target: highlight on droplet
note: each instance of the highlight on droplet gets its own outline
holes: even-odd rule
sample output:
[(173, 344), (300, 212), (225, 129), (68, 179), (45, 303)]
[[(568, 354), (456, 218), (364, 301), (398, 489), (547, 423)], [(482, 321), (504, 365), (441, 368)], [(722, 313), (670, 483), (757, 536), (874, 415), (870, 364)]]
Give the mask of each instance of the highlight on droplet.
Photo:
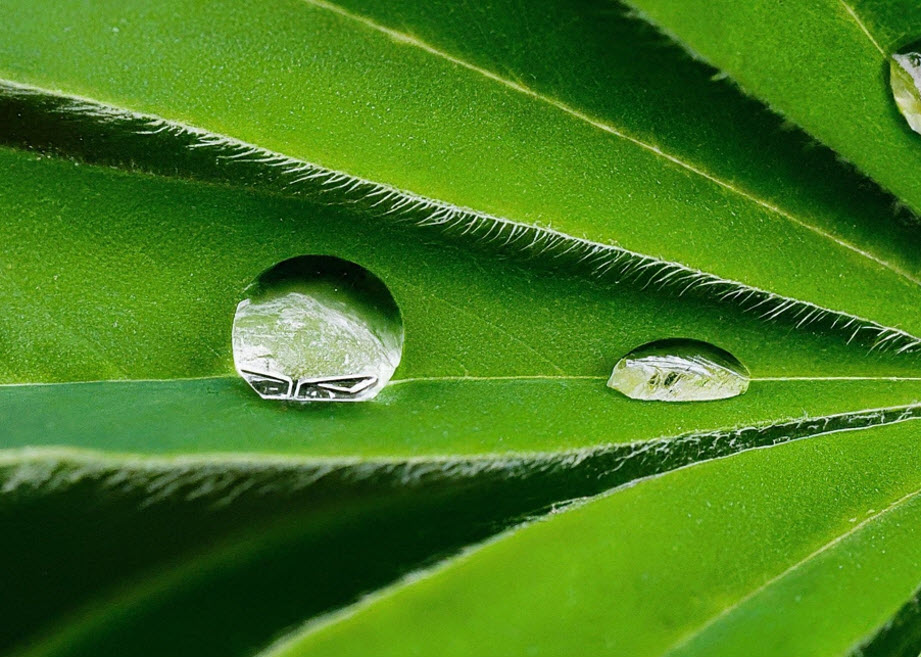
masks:
[(750, 378), (747, 368), (730, 353), (709, 343), (691, 339), (676, 338), (656, 341), (642, 345), (628, 353), (617, 362), (606, 385), (633, 399), (678, 402), (716, 400), (734, 397), (742, 394), (748, 389)]
[(246, 290), (246, 297), (237, 306), (232, 329), (233, 356), (236, 370), (262, 398), (303, 402), (352, 402), (372, 399), (389, 382), (401, 359), (403, 343), (403, 326), (400, 312), (390, 292), (381, 280), (357, 264), (330, 256), (301, 256), (278, 263), (261, 274)]
[(890, 84), (894, 99), (899, 110), (911, 128), (916, 132), (921, 133), (921, 40), (893, 54), (890, 60)]

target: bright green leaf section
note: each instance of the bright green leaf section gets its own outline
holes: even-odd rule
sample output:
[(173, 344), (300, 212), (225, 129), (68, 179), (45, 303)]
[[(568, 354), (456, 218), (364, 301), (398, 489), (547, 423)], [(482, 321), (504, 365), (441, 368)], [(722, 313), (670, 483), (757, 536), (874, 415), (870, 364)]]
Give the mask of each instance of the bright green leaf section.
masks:
[[(555, 458), (551, 453), (596, 448), (739, 428), (801, 422), (809, 426), (809, 419), (911, 405), (921, 400), (921, 381), (755, 381), (747, 394), (716, 402), (676, 404), (633, 401), (605, 387), (602, 380), (421, 381), (391, 384), (375, 401), (361, 404), (294, 406), (259, 399), (240, 379), (218, 379), (152, 382), (110, 382), (0, 387), (0, 423), (5, 429), (0, 448), (66, 447), (133, 455), (207, 455), (219, 459), (221, 454), (284, 454), (323, 458), (369, 458), (399, 460), (416, 457), (485, 456), (543, 453), (546, 460)], [(861, 425), (875, 422), (870, 414)]]
[[(374, 555), (374, 573), (355, 572), (347, 587), (335, 580), (373, 557), (337, 549), (351, 540), (373, 547), (381, 535), (352, 533), (361, 518), (416, 519), (426, 528), (439, 510), (408, 514), (412, 501), (401, 497), (379, 514), (362, 502), (343, 520), (342, 543), (325, 545), (324, 519), (298, 515), (291, 522), (304, 539), (277, 548), (290, 557), (342, 555), (316, 599), (272, 592), (273, 583), (286, 582), (281, 570), (261, 585), (245, 574), (267, 573), (267, 565), (288, 566), (273, 546), (239, 538), (256, 556), (240, 558), (232, 540), (226, 558), (238, 566), (205, 571), (204, 585), (172, 588), (170, 561), (187, 564), (194, 539), (210, 545), (240, 527), (189, 535), (189, 545), (113, 562), (119, 541), (104, 541), (95, 556), (109, 555), (109, 568), (66, 577), (72, 599), (55, 602), (29, 589), (46, 570), (38, 556), (11, 591), (22, 602), (23, 632), (35, 638), (44, 625), (62, 623), (58, 646), (124, 646), (126, 636), (162, 652), (199, 647), (202, 636), (181, 623), (209, 603), (216, 605), (213, 629), (241, 599), (201, 596), (220, 582), (227, 592), (260, 593), (278, 603), (271, 613), (241, 621), (224, 646), (234, 652), (266, 640), (284, 624), (348, 603), (360, 592), (382, 585), (440, 551), (479, 539), (521, 513), (670, 467), (656, 450), (630, 462), (613, 450), (608, 459), (543, 478), (542, 465), (566, 464), (573, 450), (754, 425), (790, 424), (750, 445), (814, 433), (828, 415), (850, 412), (858, 426), (879, 419), (864, 410), (916, 402), (916, 381), (761, 381), (742, 397), (706, 405), (647, 405), (623, 399), (602, 384), (614, 361), (635, 345), (665, 336), (688, 336), (713, 342), (735, 353), (759, 377), (915, 376), (917, 357), (873, 351), (859, 341), (847, 345), (851, 329), (838, 333), (796, 327), (784, 318), (769, 320), (691, 295), (679, 296), (631, 284), (611, 286), (541, 266), (497, 258), (490, 248), (314, 203), (1, 151), (7, 183), (0, 195), (8, 233), (2, 264), (4, 379), (32, 382), (117, 377), (175, 377), (230, 373), (229, 330), (233, 310), (248, 282), (266, 266), (300, 253), (334, 253), (370, 268), (389, 285), (403, 311), (407, 340), (400, 377), (451, 379), (398, 383), (369, 405), (300, 409), (260, 401), (236, 379), (7, 387), (0, 390), (5, 446), (14, 472), (10, 480), (38, 494), (6, 498), (14, 522), (32, 529), (8, 553), (21, 566), (38, 545), (49, 563), (59, 563), (54, 520), (74, 509), (96, 509), (93, 496), (45, 487), (59, 481), (84, 491), (100, 485), (114, 511), (92, 518), (120, 529), (125, 510), (139, 503), (121, 489), (134, 489), (146, 507), (149, 498), (196, 497), (224, 482), (233, 492), (262, 487), (254, 472), (266, 477), (273, 491), (305, 491), (307, 508), (332, 465), (343, 495), (358, 480), (365, 503), (384, 493), (372, 467), (358, 469), (355, 458), (376, 456), (383, 471), (416, 479), (418, 472), (399, 464), (408, 457), (469, 455), (469, 464), (422, 463), (439, 483), (463, 474), (466, 488), (492, 482), (488, 516), (464, 496), (451, 500), (468, 515), (454, 528), (443, 527), (409, 555), (392, 534), (388, 556)], [(118, 599), (122, 579), (131, 579), (132, 616), (187, 630), (174, 636), (136, 634), (137, 626), (103, 614), (80, 626), (63, 619), (93, 606), (89, 598)], [(302, 479), (275, 479), (283, 460), (260, 462), (255, 452), (304, 456)], [(539, 463), (522, 463), (511, 480), (498, 453), (564, 452)], [(682, 463), (742, 448), (728, 441), (702, 451), (694, 440), (680, 443)], [(152, 476), (140, 456), (154, 454), (168, 458)], [(65, 465), (75, 454), (59, 446), (90, 449), (75, 470)], [(539, 379), (477, 381), (465, 378), (523, 376)], [(214, 470), (244, 468), (240, 478)], [(319, 457), (343, 457), (337, 465)], [(223, 462), (214, 453), (234, 453)]]
[(194, 377), (232, 373), (230, 330), (234, 310), (250, 280), (278, 261), (306, 253), (330, 253), (363, 265), (386, 282), (402, 311), (406, 337), (403, 360), (396, 377), (457, 376), (571, 375), (605, 377), (619, 357), (640, 344), (659, 338), (681, 336), (709, 341), (735, 354), (757, 376), (916, 375), (918, 357), (867, 350), (867, 343), (847, 344), (853, 328), (821, 334), (783, 319), (763, 320), (728, 303), (716, 304), (692, 295), (676, 296), (637, 285), (603, 285), (532, 264), (527, 270), (507, 259), (488, 258), (488, 250), (460, 246), (422, 228), (389, 224), (338, 208), (221, 187), (93, 167), (11, 151), (0, 151), (5, 176), (0, 205), (5, 220), (0, 265), (0, 301), (6, 311), (0, 316), (1, 378), (8, 382)]
[[(839, 654), (847, 651), (890, 618), (921, 582), (921, 565), (917, 558), (917, 533), (905, 524), (914, 518), (921, 489), (919, 425), (911, 421), (887, 427), (834, 434), (704, 463), (624, 488), (580, 507), (508, 533), (312, 626), (270, 649), (273, 653), (334, 655), (376, 653), (413, 655), (502, 653), (517, 654), (656, 654), (669, 652)], [(879, 569), (892, 572), (878, 578)]]
[(6, 4), (0, 19), (0, 78), (182, 122), (353, 176), (522, 223), (550, 226), (574, 236), (621, 247), (781, 294), (921, 333), (913, 313), (921, 298), (915, 262), (906, 269), (886, 253), (847, 243), (810, 217), (788, 211), (711, 173), (706, 163), (690, 163), (640, 139), (615, 116), (594, 118), (564, 99), (550, 97), (401, 32), (362, 14), (323, 1), (223, 2), (207, 3), (178, 0), (151, 5), (143, 2), (55, 3), (53, 12), (36, 3)]
[[(737, 655), (756, 651), (776, 655), (796, 653), (816, 655), (829, 652), (829, 638), (836, 638), (842, 651), (855, 649), (892, 618), (894, 606), (915, 596), (921, 580), (921, 542), (918, 537), (921, 526), (921, 496), (912, 491), (886, 508), (876, 510), (849, 534), (824, 547), (821, 552), (790, 568), (741, 603), (727, 610), (707, 628), (674, 649), (672, 653), (686, 655)], [(860, 620), (864, 625), (842, 629), (842, 620)], [(754, 628), (759, 629), (755, 639), (751, 636)]]
[(533, 0), (524, 6), (516, 0), (496, 0), (486, 3), (419, 2), (415, 0), (339, 0), (342, 7), (422, 40), (489, 71), (500, 71), (546, 97), (560, 99), (590, 115), (623, 127), (631, 134), (685, 161), (705, 168), (715, 176), (800, 218), (809, 217), (817, 226), (908, 271), (917, 272), (918, 231), (899, 221), (890, 221), (892, 198), (874, 193), (864, 179), (801, 133), (781, 124), (781, 120), (758, 102), (745, 96), (731, 82), (714, 80), (712, 68), (689, 58), (679, 45), (665, 42), (653, 27), (632, 17), (630, 8), (611, 0)]
[(921, 167), (921, 136), (913, 132), (896, 108), (889, 85), (889, 55), (921, 37), (921, 5), (911, 0), (796, 0), (779, 3), (772, 0), (735, 1), (673, 0), (628, 0), (632, 4), (711, 63), (732, 76), (745, 89), (811, 133), (897, 195), (916, 212), (921, 212), (921, 181), (916, 173)]
[[(0, 555), (19, 566), (5, 588), (4, 601), (19, 601), (5, 645), (19, 652), (83, 654), (112, 652), (116, 646), (131, 653), (241, 653), (265, 644), (284, 627), (350, 603), (362, 592), (381, 587), (435, 556), (481, 540), (523, 514), (699, 460), (799, 438), (808, 442), (817, 433), (896, 420), (921, 398), (921, 381), (755, 381), (745, 396), (711, 403), (644, 405), (604, 388), (602, 380), (530, 379), (411, 381), (394, 383), (370, 404), (295, 407), (260, 400), (236, 377), (198, 380), (0, 386), (0, 426), (4, 427), (0, 471), (5, 493), (0, 503), (0, 520), (12, 535)], [(257, 615), (248, 608), (253, 600), (262, 601)], [(233, 633), (220, 632), (232, 619)]]

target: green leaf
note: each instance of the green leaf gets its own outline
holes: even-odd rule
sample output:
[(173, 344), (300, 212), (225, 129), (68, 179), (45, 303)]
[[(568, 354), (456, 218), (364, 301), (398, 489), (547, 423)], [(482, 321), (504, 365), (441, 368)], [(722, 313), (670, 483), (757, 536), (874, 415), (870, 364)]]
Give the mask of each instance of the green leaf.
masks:
[[(901, 257), (896, 241), (856, 240), (874, 232), (870, 225), (852, 226), (822, 209), (786, 208), (782, 184), (763, 180), (755, 190), (714, 173), (707, 162), (645, 140), (630, 124), (647, 122), (642, 115), (635, 120), (583, 110), (576, 96), (557, 98), (523, 85), (499, 69), (486, 68), (398, 29), (399, 14), (379, 20), (365, 8), (348, 9), (322, 0), (207, 4), (176, 0), (164, 3), (100, 2), (89, 11), (78, 2), (61, 3), (50, 14), (32, 3), (6, 4), (0, 19), (0, 78), (9, 81), (8, 92), (62, 94), (70, 98), (69, 109), (108, 121), (146, 121), (151, 130), (177, 132), (228, 155), (265, 161), (290, 173), (290, 179), (322, 179), (416, 209), (427, 222), (471, 224), (481, 234), (505, 230), (504, 239), (515, 239), (520, 224), (548, 227), (589, 243), (581, 246), (610, 268), (636, 252), (665, 263), (653, 269), (663, 278), (692, 282), (698, 270), (716, 276), (716, 282), (735, 282), (921, 334), (912, 312), (920, 302), (917, 263)], [(499, 16), (518, 15), (511, 3), (495, 9)], [(668, 132), (683, 129), (679, 121)]]
[[(6, 380), (34, 383), (0, 389), (0, 414), (10, 468), (5, 477), (10, 527), (35, 528), (10, 548), (10, 560), (23, 566), (9, 595), (31, 600), (10, 641), (59, 636), (61, 644), (101, 652), (103, 645), (170, 651), (215, 646), (213, 635), (190, 629), (175, 636), (140, 632), (101, 603), (102, 621), (78, 623), (96, 602), (116, 600), (127, 587), (151, 617), (137, 616), (179, 629), (191, 610), (204, 610), (201, 592), (178, 586), (171, 565), (198, 558), (201, 546), (229, 546), (226, 560), (238, 555), (237, 544), (247, 545), (265, 575), (271, 562), (279, 575), (263, 581), (241, 568), (217, 567), (204, 582), (228, 593), (217, 600), (213, 624), (239, 609), (239, 597), (253, 591), (276, 600), (265, 616), (246, 615), (226, 639), (228, 653), (250, 650), (286, 625), (348, 602), (434, 556), (482, 538), (522, 516), (557, 502), (718, 454), (815, 433), (817, 426), (875, 422), (874, 408), (909, 405), (919, 398), (912, 375), (917, 356), (876, 350), (868, 355), (852, 330), (817, 332), (819, 325), (799, 329), (786, 318), (762, 319), (738, 310), (729, 325), (725, 319), (732, 303), (644, 288), (641, 284), (615, 286), (581, 279), (576, 273), (497, 258), (487, 247), (460, 249), (464, 239), (389, 224), (307, 201), (115, 171), (3, 150), (8, 184), (2, 197), (3, 213), (13, 220), (5, 256), (3, 302), (9, 311), (0, 322), (7, 346)], [(356, 406), (293, 410), (257, 399), (236, 379), (37, 385), (33, 382), (132, 376), (176, 378), (230, 373), (229, 319), (250, 278), (275, 261), (309, 250), (335, 253), (368, 266), (389, 284), (402, 310), (408, 339), (398, 382), (379, 401)], [(757, 379), (743, 397), (707, 405), (662, 406), (656, 414), (602, 386), (616, 357), (663, 332), (716, 341), (741, 357)], [(313, 596), (300, 591), (282, 597), (272, 586), (312, 561), (342, 553), (350, 558), (329, 563), (331, 583)], [(61, 540), (55, 520), (74, 507), (95, 510), (87, 531)], [(183, 540), (163, 539), (160, 550), (138, 553), (132, 546), (149, 540), (150, 527), (189, 527)], [(65, 555), (126, 553), (103, 569), (73, 572)], [(280, 527), (309, 527), (304, 533), (278, 530), (286, 560), (275, 556), (278, 544), (253, 537), (253, 529), (284, 515)], [(433, 528), (431, 538), (406, 551), (394, 533), (414, 523)], [(212, 518), (206, 503), (263, 510), (267, 518)], [(352, 543), (371, 547), (390, 541), (387, 553), (345, 551)], [(245, 504), (228, 493), (278, 491)], [(871, 378), (825, 382), (822, 395), (815, 394), (816, 377)], [(126, 509), (153, 508), (125, 528)], [(350, 508), (316, 502), (340, 497), (356, 501)], [(449, 525), (441, 516), (445, 504), (460, 510)], [(302, 513), (281, 514), (295, 494)], [(430, 471), (423, 487), (398, 488)], [(681, 438), (671, 457), (662, 459), (671, 437)], [(98, 532), (104, 523), (125, 532)], [(286, 468), (279, 455), (299, 458)], [(48, 577), (57, 587), (34, 588)]]
[(272, 264), (302, 253), (332, 253), (367, 267), (386, 282), (402, 311), (407, 339), (399, 377), (541, 375), (606, 377), (617, 359), (637, 345), (669, 335), (706, 340), (732, 352), (756, 376), (905, 376), (913, 373), (918, 357), (877, 350), (867, 356), (867, 342), (848, 344), (857, 333), (854, 321), (829, 314), (826, 326), (836, 322), (839, 328), (820, 333), (789, 316), (763, 318), (737, 310), (730, 325), (724, 320), (731, 303), (717, 303), (703, 295), (681, 295), (682, 304), (667, 304), (677, 293), (644, 289), (644, 279), (633, 285), (600, 285), (579, 276), (492, 258), (487, 270), (480, 251), (459, 250), (435, 231), (393, 225), (308, 202), (37, 158), (20, 152), (0, 151), (6, 177), (0, 207), (10, 220), (2, 273), (5, 284), (0, 297), (7, 311), (0, 320), (9, 354), (0, 367), (6, 382), (68, 381), (88, 379), (189, 377), (232, 373), (229, 335), (233, 311), (250, 281)]
[[(4, 388), (0, 393), (3, 427), (16, 418), (29, 417), (3, 455), (0, 517), (15, 539), (5, 544), (5, 556), (20, 565), (5, 592), (31, 604), (7, 615), (16, 652), (66, 654), (109, 653), (125, 645), (163, 653), (181, 647), (194, 652), (251, 650), (284, 627), (349, 602), (365, 589), (381, 586), (422, 562), (483, 538), (530, 512), (703, 459), (822, 434), (894, 422), (917, 413), (917, 406), (856, 409), (847, 400), (912, 403), (921, 384), (862, 382), (756, 382), (749, 393), (720, 405), (673, 405), (652, 424), (646, 406), (619, 397), (616, 405), (597, 383), (539, 381), (402, 383), (385, 390), (383, 404), (352, 405), (348, 414), (311, 408), (279, 418), (276, 409), (253, 397), (241, 382), (215, 379), (200, 381), (68, 384)], [(537, 453), (568, 435), (589, 443), (591, 429), (606, 428), (594, 447)], [(794, 409), (806, 390), (814, 393), (809, 412), (785, 412), (775, 404)], [(41, 436), (67, 437), (68, 448), (36, 442)], [(230, 621), (235, 632), (216, 638), (211, 630)], [(706, 433), (684, 431), (709, 424), (723, 427)], [(254, 615), (245, 600), (265, 600)], [(503, 405), (518, 413), (500, 423)], [(54, 397), (56, 408), (42, 409), (41, 400)], [(66, 513), (74, 525), (54, 523)], [(539, 399), (546, 404), (529, 409), (526, 403)], [(470, 443), (479, 452), (464, 456)], [(106, 399), (109, 413), (96, 403)]]
[(701, 655), (794, 654), (843, 654), (860, 646), (911, 596), (921, 576), (916, 528), (919, 514), (918, 427), (913, 421), (894, 426), (826, 436), (700, 464), (621, 489), (572, 510), (520, 527), (298, 632), (270, 649), (271, 653), (325, 655), (380, 653), (411, 655), (493, 653), (532, 654), (608, 653)]
[[(290, 456), (295, 464), (311, 458), (322, 464), (350, 466), (357, 470), (410, 460), (460, 461), (478, 457), (484, 465), (503, 460), (526, 466), (528, 462), (565, 463), (575, 458), (604, 457), (612, 468), (643, 456), (636, 451), (643, 443), (669, 441), (671, 455), (681, 464), (678, 442), (689, 446), (699, 459), (794, 438), (797, 434), (814, 432), (826, 419), (843, 415), (860, 425), (882, 422), (873, 415), (886, 408), (899, 410), (921, 400), (921, 378), (894, 380), (755, 380), (746, 395), (705, 404), (671, 404), (639, 403), (603, 387), (603, 380), (555, 378), (408, 380), (392, 382), (372, 404), (287, 407), (258, 399), (237, 377), (194, 380), (107, 382), (0, 387), (0, 420), (7, 429), (2, 446), (8, 450), (49, 448), (52, 457), (58, 447), (135, 458), (142, 456), (240, 460)], [(734, 437), (731, 445), (708, 445), (710, 441), (740, 428), (750, 428), (759, 438)], [(670, 458), (660, 455), (649, 465), (665, 468)]]
[(915, 173), (921, 165), (921, 136), (913, 132), (897, 109), (889, 83), (889, 58), (895, 51), (921, 38), (921, 6), (910, 0), (837, 0), (774, 2), (770, 0), (705, 2), (694, 0), (628, 0), (649, 19), (680, 39), (689, 49), (727, 73), (745, 89), (825, 143), (892, 192), (917, 213), (921, 211), (921, 183)]
[[(670, 471), (661, 482), (738, 459), (691, 464), (793, 441), (829, 443), (821, 434), (861, 429), (861, 435), (917, 414), (917, 228), (893, 222), (892, 201), (820, 149), (804, 154), (805, 137), (780, 131), (776, 119), (651, 34), (648, 28), (592, 3), (558, 0), (480, 5), (365, 1), (167, 2), (154, 5), (133, 1), (45, 6), (16, 2), (0, 7), (1, 242), (0, 256), (0, 405), (0, 526), (10, 529), (2, 559), (18, 567), (3, 592), (9, 627), (1, 642), (10, 653), (247, 653), (287, 628), (340, 608), (406, 574), (534, 516), (560, 511), (577, 499)], [(233, 373), (229, 325), (246, 286), (268, 266), (301, 254), (331, 254), (365, 266), (387, 284), (402, 312), (407, 343), (395, 381), (370, 403), (300, 408), (259, 400)], [(628, 400), (603, 385), (615, 361), (640, 344), (674, 336), (709, 342), (734, 354), (754, 376), (747, 394), (711, 403), (665, 405)], [(889, 621), (917, 587), (915, 574), (896, 571), (878, 618)], [(756, 479), (763, 456), (792, 446), (746, 452), (747, 476)], [(775, 516), (826, 509), (789, 501)], [(592, 604), (590, 588), (572, 591), (578, 605)], [(593, 646), (579, 633), (575, 651)], [(797, 478), (803, 462), (784, 471)]]

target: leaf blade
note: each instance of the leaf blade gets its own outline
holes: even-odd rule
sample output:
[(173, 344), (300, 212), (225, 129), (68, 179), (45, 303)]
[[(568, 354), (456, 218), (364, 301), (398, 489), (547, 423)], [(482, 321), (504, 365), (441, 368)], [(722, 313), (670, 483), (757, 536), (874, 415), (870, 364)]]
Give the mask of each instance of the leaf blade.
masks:
[(909, 129), (895, 107), (888, 82), (888, 59), (890, 53), (921, 33), (921, 15), (915, 3), (865, 1), (825, 0), (821, 3), (730, 3), (678, 3), (655, 0), (630, 1), (649, 18), (675, 33), (694, 50), (733, 77), (741, 86), (765, 101), (837, 151), (900, 198), (917, 213), (921, 205), (921, 190), (913, 173), (921, 162), (917, 136)]
[[(914, 274), (807, 221), (791, 222), (790, 214), (657, 148), (563, 104), (368, 18), (324, 3), (283, 3), (257, 16), (265, 33), (272, 33), (278, 57), (253, 60), (249, 56), (259, 45), (229, 28), (216, 33), (214, 25), (228, 25), (232, 8), (189, 11), (127, 7), (100, 7), (93, 13), (61, 11), (59, 16), (72, 27), (67, 47), (98, 59), (92, 72), (74, 70), (50, 45), (42, 62), (23, 57), (23, 46), (43, 37), (25, 10), (6, 21), (11, 30), (5, 70), (10, 77), (179, 120), (194, 116), (201, 127), (360, 178), (526, 224), (547, 223), (572, 236), (590, 235), (599, 243), (612, 244), (729, 279), (892, 325), (909, 317), (918, 293)], [(216, 41), (208, 46), (234, 61), (233, 76), (254, 85), (258, 93), (232, 91), (224, 82), (228, 68), (209, 59), (208, 76), (189, 75), (180, 59), (203, 45), (190, 37), (196, 20), (207, 24)], [(153, 48), (159, 55), (144, 60), (183, 74), (175, 88), (167, 83), (176, 76), (159, 76), (159, 88), (142, 90), (124, 62)], [(356, 129), (354, 109), (364, 105), (392, 110), (376, 112), (373, 134)], [(470, 98), (463, 118), (440, 105), (433, 115), (431, 98)], [(666, 221), (695, 227), (680, 240), (671, 241), (661, 223)], [(308, 36), (309, 52), (318, 59), (310, 66), (292, 66), (291, 53), (301, 51)], [(431, 85), (423, 99), (394, 90), (413, 89), (421, 78)], [(119, 29), (106, 36), (104, 48), (89, 45), (109, 24)], [(777, 249), (802, 255), (774, 268)], [(886, 305), (865, 293), (882, 287), (891, 291)], [(636, 195), (659, 186), (681, 191), (679, 203), (672, 193)], [(287, 79), (296, 91), (265, 86), (268, 79)], [(844, 267), (844, 276), (828, 282), (824, 269)], [(732, 240), (725, 227), (737, 217), (739, 236)], [(721, 243), (721, 256), (714, 259), (708, 245)], [(310, 113), (305, 115), (305, 93), (311, 90)], [(572, 178), (569, 162), (578, 163), (579, 177)], [(352, 44), (347, 56), (337, 51), (342, 43)], [(643, 217), (647, 221), (620, 221), (620, 217)], [(528, 152), (528, 167), (516, 166)], [(201, 82), (215, 86), (202, 95)], [(220, 97), (221, 105), (203, 99)]]
[[(836, 537), (853, 529), (852, 517), (876, 519), (867, 509), (885, 500), (887, 506), (919, 489), (913, 467), (897, 463), (915, 448), (917, 427), (911, 423), (793, 443), (766, 451), (755, 451), (691, 467), (618, 491), (585, 506), (513, 532), (311, 626), (269, 649), (273, 653), (346, 653), (377, 645), (378, 650), (422, 653), (439, 643), (446, 652), (475, 652), (482, 646), (547, 654), (574, 651), (662, 653), (720, 613), (726, 604), (743, 597)], [(783, 637), (786, 647), (840, 654), (880, 624), (881, 608), (863, 609), (854, 594), (835, 600), (852, 615), (818, 627), (822, 635), (800, 634)], [(918, 574), (907, 555), (900, 590), (874, 584), (871, 572), (853, 582), (850, 587), (870, 588), (894, 611), (914, 588)], [(771, 645), (771, 626), (748, 625), (746, 648)], [(813, 623), (825, 613), (823, 607), (802, 607), (796, 624)], [(894, 460), (872, 459), (885, 444)], [(406, 623), (426, 632), (406, 633)]]

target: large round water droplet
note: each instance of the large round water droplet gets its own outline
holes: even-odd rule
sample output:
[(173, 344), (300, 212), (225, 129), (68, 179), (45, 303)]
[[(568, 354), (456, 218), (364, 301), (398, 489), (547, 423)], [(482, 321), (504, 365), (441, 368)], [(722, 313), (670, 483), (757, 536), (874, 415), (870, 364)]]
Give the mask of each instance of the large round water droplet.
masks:
[(890, 62), (890, 84), (894, 98), (899, 110), (910, 126), (916, 132), (921, 133), (921, 42), (917, 42), (892, 55)]
[(399, 309), (387, 288), (378, 278), (354, 263), (327, 256), (303, 256), (284, 261), (264, 272), (247, 290), (248, 296), (237, 306), (232, 333), (234, 362), (238, 372), (262, 398), (302, 401), (360, 401), (372, 398), (387, 384), (400, 361), (403, 342), (403, 328)]
[(738, 396), (747, 390), (750, 379), (748, 371), (733, 355), (711, 344), (691, 339), (666, 339), (642, 345), (624, 356), (615, 366), (607, 385), (633, 399), (676, 402), (716, 400)]

